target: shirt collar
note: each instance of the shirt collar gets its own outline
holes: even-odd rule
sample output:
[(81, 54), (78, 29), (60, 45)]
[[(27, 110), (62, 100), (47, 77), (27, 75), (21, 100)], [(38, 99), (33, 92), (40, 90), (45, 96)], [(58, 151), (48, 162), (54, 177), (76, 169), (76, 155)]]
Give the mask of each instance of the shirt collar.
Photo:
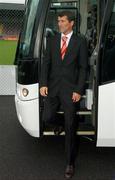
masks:
[(65, 36), (69, 38), (70, 38), (73, 33), (73, 29), (71, 32), (66, 35), (63, 33), (61, 33), (62, 38), (64, 36)]

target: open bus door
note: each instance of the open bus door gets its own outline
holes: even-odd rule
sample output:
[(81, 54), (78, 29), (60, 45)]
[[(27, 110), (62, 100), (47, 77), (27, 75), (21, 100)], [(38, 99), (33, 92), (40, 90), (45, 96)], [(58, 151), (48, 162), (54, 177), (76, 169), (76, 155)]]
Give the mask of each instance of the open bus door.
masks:
[(98, 98), (97, 103), (97, 146), (115, 146), (115, 0), (110, 0), (112, 1), (107, 1), (106, 8), (104, 13), (104, 17), (102, 23), (101, 31), (100, 35), (99, 44), (98, 50), (99, 50), (96, 65), (97, 69), (96, 74), (96, 82), (97, 86), (96, 93), (96, 97)]
[(40, 137), (40, 121), (39, 117), (40, 113), (39, 112), (39, 74), (40, 58), (41, 44), (42, 40), (43, 28), (41, 25), (43, 20), (46, 15), (47, 10), (49, 1), (37, 0), (28, 0), (26, 9), (25, 11), (24, 22), (20, 36), (16, 54), (15, 62), (14, 63), (16, 66), (16, 78), (17, 80), (16, 85), (15, 100), (16, 110), (18, 118), (19, 121), (22, 126), (31, 136), (36, 137)]

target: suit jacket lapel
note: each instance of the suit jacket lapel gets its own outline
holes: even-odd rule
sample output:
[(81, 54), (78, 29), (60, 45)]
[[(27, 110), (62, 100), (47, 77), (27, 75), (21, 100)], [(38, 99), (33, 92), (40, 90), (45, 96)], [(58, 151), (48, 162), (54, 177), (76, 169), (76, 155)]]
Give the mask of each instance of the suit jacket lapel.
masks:
[(57, 57), (61, 60), (59, 61), (63, 61), (61, 59), (60, 47), (61, 37), (61, 33), (59, 33), (57, 37), (55, 42), (56, 52)]

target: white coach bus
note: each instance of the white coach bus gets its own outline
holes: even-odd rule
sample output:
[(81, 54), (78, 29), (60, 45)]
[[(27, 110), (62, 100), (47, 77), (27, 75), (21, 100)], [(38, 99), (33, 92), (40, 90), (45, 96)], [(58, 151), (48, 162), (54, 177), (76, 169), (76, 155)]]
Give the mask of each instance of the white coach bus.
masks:
[[(52, 36), (58, 32), (57, 21), (57, 16), (60, 11), (67, 9), (71, 11), (75, 14), (76, 22), (74, 28), (74, 33), (79, 33), (86, 37), (89, 51), (89, 56), (88, 69), (85, 92), (79, 104), (79, 109), (76, 113), (76, 120), (80, 119), (76, 131), (77, 134), (86, 136), (93, 135), (97, 147), (98, 146), (115, 146), (115, 0), (46, 0), (28, 0), (27, 6), (25, 12), (24, 22), (17, 49), (15, 61), (17, 71), (17, 78), (15, 100), (17, 114), (19, 121), (22, 126), (31, 136), (39, 138), (42, 134), (46, 135), (51, 134), (55, 134), (52, 129), (46, 128), (41, 119), (43, 108), (43, 102), (44, 98), (39, 95), (39, 78), (41, 66), (48, 37)], [(63, 121), (63, 109), (60, 108), (57, 112), (57, 116)], [(62, 134), (64, 134), (63, 130)]]

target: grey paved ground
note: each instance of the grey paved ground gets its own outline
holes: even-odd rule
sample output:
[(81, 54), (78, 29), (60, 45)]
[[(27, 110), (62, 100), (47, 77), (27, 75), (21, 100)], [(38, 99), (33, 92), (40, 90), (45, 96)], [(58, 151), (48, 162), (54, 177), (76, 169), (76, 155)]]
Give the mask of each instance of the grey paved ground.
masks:
[[(60, 180), (65, 178), (63, 178), (65, 167), (64, 140), (64, 136), (57, 137), (55, 136), (46, 136), (40, 139), (34, 138), (28, 135), (25, 131), (20, 125), (17, 119), (14, 103), (14, 96), (0, 96), (0, 180)], [(80, 137), (79, 149), (76, 164), (76, 173), (73, 180), (115, 180), (115, 148), (96, 148), (94, 143), (83, 137)]]

